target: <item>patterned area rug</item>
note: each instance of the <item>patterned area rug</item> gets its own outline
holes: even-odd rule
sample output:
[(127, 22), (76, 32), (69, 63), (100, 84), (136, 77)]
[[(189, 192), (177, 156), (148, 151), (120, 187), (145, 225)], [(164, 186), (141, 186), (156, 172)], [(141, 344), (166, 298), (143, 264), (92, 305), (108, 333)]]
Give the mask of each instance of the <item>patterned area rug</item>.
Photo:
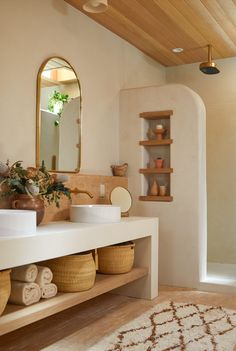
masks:
[(236, 311), (224, 308), (187, 303), (179, 303), (167, 301), (156, 306), (129, 323), (116, 330), (113, 334), (103, 339), (97, 344), (88, 350), (91, 351), (175, 351), (179, 350), (194, 351), (233, 351), (236, 344)]

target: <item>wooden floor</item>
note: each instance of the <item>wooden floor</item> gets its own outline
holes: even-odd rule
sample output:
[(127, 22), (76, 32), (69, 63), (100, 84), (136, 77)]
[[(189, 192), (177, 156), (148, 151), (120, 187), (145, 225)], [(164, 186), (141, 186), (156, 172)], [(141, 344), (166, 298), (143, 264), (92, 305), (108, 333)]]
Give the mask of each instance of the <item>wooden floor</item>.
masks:
[(120, 326), (128, 322), (141, 314), (159, 302), (167, 300), (172, 300), (178, 302), (190, 302), (216, 306), (219, 305), (236, 310), (236, 295), (201, 292), (189, 289), (168, 287), (160, 287), (159, 297), (152, 301), (142, 300), (120, 296), (108, 293), (40, 321), (18, 330), (0, 337), (0, 351), (35, 351), (39, 350), (50, 351), (83, 351), (87, 350), (102, 337), (110, 333)]

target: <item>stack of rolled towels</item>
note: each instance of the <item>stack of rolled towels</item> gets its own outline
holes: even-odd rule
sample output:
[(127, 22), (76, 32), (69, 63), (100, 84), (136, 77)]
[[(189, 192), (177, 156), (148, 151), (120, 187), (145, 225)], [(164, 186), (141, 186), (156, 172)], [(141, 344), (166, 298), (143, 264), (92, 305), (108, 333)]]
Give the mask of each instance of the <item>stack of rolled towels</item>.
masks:
[(57, 294), (57, 286), (52, 282), (53, 276), (52, 271), (47, 267), (40, 266), (33, 264), (21, 266), (20, 267), (12, 268), (11, 275), (11, 292), (9, 300), (10, 303), (28, 306), (39, 301), (41, 298), (45, 299), (53, 297)]

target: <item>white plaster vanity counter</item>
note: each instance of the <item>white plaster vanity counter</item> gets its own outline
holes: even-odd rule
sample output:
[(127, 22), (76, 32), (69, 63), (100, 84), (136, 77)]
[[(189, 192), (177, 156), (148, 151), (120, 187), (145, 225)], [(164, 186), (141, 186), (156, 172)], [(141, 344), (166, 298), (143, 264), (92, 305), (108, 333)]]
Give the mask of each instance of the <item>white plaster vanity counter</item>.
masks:
[(59, 222), (52, 222), (38, 227), (35, 235), (18, 237), (0, 237), (0, 270), (62, 256), (72, 254), (131, 240), (135, 242), (135, 256), (134, 269), (128, 273), (116, 275), (97, 275), (95, 286), (91, 289), (87, 291), (78, 293), (61, 293), (53, 298), (25, 308), (19, 307), (19, 310), (11, 313), (10, 305), (0, 318), (0, 335), (40, 319), (111, 290), (116, 288), (115, 292), (124, 295), (152, 299), (158, 295), (158, 218), (138, 217), (126, 217), (117, 223), (105, 224), (97, 224), (75, 223), (65, 221)]

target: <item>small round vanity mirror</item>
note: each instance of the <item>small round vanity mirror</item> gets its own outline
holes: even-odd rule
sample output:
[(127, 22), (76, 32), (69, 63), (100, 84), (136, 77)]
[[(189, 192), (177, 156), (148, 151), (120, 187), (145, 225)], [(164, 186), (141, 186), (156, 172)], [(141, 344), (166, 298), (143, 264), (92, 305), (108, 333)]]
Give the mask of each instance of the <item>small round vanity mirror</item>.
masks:
[(40, 166), (43, 160), (47, 169), (55, 171), (78, 172), (80, 168), (81, 138), (81, 94), (80, 83), (76, 74), (69, 62), (64, 59), (57, 57), (52, 57), (43, 62), (39, 70), (37, 84), (37, 101), (36, 132), (36, 166)]
[(123, 216), (127, 216), (129, 215), (129, 211), (131, 207), (132, 203), (132, 198), (130, 193), (126, 188), (119, 186), (113, 189), (110, 194), (110, 201), (112, 205), (120, 206), (121, 210), (121, 215)]

